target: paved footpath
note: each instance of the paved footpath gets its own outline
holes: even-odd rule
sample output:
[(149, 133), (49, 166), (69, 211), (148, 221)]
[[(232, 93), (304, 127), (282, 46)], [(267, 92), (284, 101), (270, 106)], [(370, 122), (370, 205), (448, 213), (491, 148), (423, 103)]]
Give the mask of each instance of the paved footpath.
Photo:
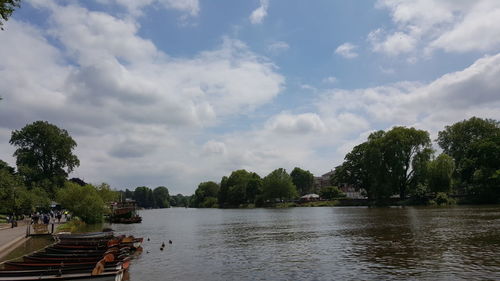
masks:
[(26, 232), (26, 226), (24, 222), (18, 222), (18, 226), (13, 228), (8, 228), (6, 227), (0, 228), (0, 258), (6, 255), (27, 239), (25, 238)]

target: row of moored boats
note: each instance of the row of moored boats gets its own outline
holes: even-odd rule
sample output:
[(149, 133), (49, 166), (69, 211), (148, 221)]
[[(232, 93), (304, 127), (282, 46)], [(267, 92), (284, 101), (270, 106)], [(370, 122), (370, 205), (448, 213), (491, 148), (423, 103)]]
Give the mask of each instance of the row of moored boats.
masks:
[(22, 257), (22, 261), (11, 261), (3, 263), (3, 269), (0, 270), (0, 281), (8, 280), (15, 281), (42, 280), (108, 280), (119, 281), (125, 279), (131, 258), (142, 252), (141, 244), (143, 239), (125, 235), (115, 236), (113, 232), (94, 232), (96, 233), (74, 234), (60, 234), (55, 236), (56, 242), (41, 251)]

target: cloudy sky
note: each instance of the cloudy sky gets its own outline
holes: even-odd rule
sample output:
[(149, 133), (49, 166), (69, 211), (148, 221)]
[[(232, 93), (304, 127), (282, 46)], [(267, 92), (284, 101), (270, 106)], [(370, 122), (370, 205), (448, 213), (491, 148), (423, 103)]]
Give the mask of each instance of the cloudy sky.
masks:
[(37, 120), (46, 120), (69, 131), (78, 144), (76, 153), (82, 164), (72, 175), (93, 183), (107, 182), (117, 189), (165, 185), (173, 193), (191, 194), (201, 181), (216, 180), (236, 169), (247, 169), (265, 176), (274, 169), (282, 167), (290, 171), (297, 165), (319, 176), (340, 164), (346, 152), (365, 139), (371, 131), (399, 125), (412, 126), (429, 131), (433, 139), (444, 126), (473, 116), (500, 119), (500, 0), (381, 0), (377, 1), (229, 0), (88, 0), (84, 1), (26, 0), (0, 32), (0, 135), (0, 158), (14, 165), (13, 148), (8, 143), (11, 132)]

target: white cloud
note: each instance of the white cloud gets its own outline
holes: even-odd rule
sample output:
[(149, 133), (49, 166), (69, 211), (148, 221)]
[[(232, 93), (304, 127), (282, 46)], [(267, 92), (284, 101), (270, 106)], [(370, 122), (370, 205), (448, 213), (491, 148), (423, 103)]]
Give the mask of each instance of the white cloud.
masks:
[(218, 156), (226, 154), (227, 148), (226, 150), (226, 146), (223, 142), (219, 142), (212, 140), (210, 140), (204, 144), (202, 148), (203, 154), (208, 155), (218, 155)]
[(342, 56), (342, 57), (350, 59), (353, 58), (357, 57), (358, 55), (355, 51), (355, 50), (357, 47), (357, 46), (347, 42), (341, 45), (336, 48), (335, 53)]
[[(191, 57), (175, 58), (157, 49), (153, 42), (139, 36), (137, 23), (130, 19), (122, 19), (100, 12), (94, 12), (75, 5), (61, 6), (52, 1), (38, 1), (37, 7), (48, 13), (50, 18), (48, 31), (11, 19), (7, 30), (0, 35), (0, 82), (3, 86), (0, 93), (3, 99), (0, 103), (0, 131), (11, 131), (37, 120), (46, 120), (68, 130), (78, 143), (77, 152), (82, 164), (74, 174), (95, 182), (108, 181), (116, 187), (132, 187), (136, 185), (167, 184), (175, 190), (189, 193), (199, 183), (198, 179), (213, 176), (212, 166), (199, 158), (210, 157), (198, 151), (224, 152), (222, 141), (199, 145), (195, 139), (203, 143), (204, 134), (208, 128), (248, 113), (276, 97), (283, 87), (284, 79), (269, 60), (254, 53), (241, 41), (225, 38), (219, 47), (205, 51)], [(2, 149), (0, 158), (12, 162), (10, 149)], [(0, 135), (1, 143), (8, 144), (8, 136)], [(134, 161), (122, 161), (131, 157)]]
[(272, 53), (280, 53), (289, 49), (290, 45), (283, 41), (272, 42), (268, 47), (268, 50)]
[(337, 78), (333, 76), (329, 76), (331, 77), (327, 77), (323, 79), (324, 84), (325, 83), (328, 83), (333, 84), (338, 82), (338, 78)]
[[(142, 9), (147, 6), (154, 5), (162, 7), (166, 9), (171, 9), (179, 11), (186, 14), (190, 16), (197, 16), (200, 10), (199, 0), (96, 0), (99, 2), (109, 4), (114, 3), (122, 6), (126, 8), (131, 15), (137, 16), (142, 15)], [(31, 0), (34, 1), (40, 1), (38, 0)]]
[(416, 44), (416, 39), (404, 33), (400, 32), (396, 32), (392, 34), (384, 36), (382, 29), (378, 29), (373, 31), (368, 35), (368, 39), (372, 45), (373, 51), (383, 53), (391, 56), (395, 56), (404, 53), (411, 52), (415, 48)]
[(320, 132), (325, 131), (326, 127), (321, 119), (317, 114), (313, 113), (307, 113), (296, 115), (285, 113), (283, 113), (276, 116), (269, 120), (266, 126), (269, 130), (275, 131), (279, 133), (294, 134), (306, 134), (312, 132)]
[(269, 0), (260, 0), (260, 6), (252, 12), (249, 18), (251, 23), (254, 24), (258, 24), (262, 23), (263, 19), (267, 16), (267, 12), (269, 5)]
[(496, 78), (500, 73), (500, 54), (481, 58), (464, 70), (445, 75), (428, 84), (405, 82), (371, 88), (352, 90), (332, 90), (324, 94), (318, 104), (319, 111), (323, 119), (327, 116), (336, 116), (341, 113), (353, 113), (367, 117), (373, 127), (383, 129), (395, 125), (413, 125), (430, 130), (435, 134), (437, 129), (441, 130), (444, 125), (453, 123), (475, 115), (486, 118), (500, 119), (500, 113), (491, 110), (500, 106), (500, 86), (496, 82)]
[(417, 53), (424, 56), (430, 54), (436, 49), (440, 49), (449, 52), (490, 51), (500, 51), (500, 27), (497, 23), (500, 15), (500, 1), (494, 0), (480, 0), (476, 1), (460, 0), (418, 0), (414, 1), (392, 0), (378, 0), (377, 7), (389, 10), (393, 21), (396, 25), (394, 29), (382, 33), (376, 30), (371, 32), (368, 37), (374, 51), (394, 55)]

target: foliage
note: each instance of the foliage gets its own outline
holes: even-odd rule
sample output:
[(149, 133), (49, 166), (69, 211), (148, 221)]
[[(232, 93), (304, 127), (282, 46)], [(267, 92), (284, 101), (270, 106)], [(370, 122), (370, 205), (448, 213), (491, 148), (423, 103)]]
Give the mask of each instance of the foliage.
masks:
[(250, 204), (255, 203), (256, 199), (262, 192), (262, 180), (258, 174), (244, 170), (237, 170), (232, 172), (230, 176), (221, 178), (220, 191), (218, 196), (219, 204), (222, 207), (238, 206), (244, 204)]
[(3, 21), (7, 21), (14, 11), (15, 9), (20, 7), (20, 1), (22, 0), (0, 0), (0, 29), (3, 30)]
[(110, 185), (106, 183), (102, 183), (96, 187), (96, 189), (99, 195), (105, 203), (116, 202), (119, 198), (119, 193), (116, 191), (111, 189)]
[(452, 205), (456, 204), (456, 201), (454, 199), (450, 198), (449, 198), (447, 194), (443, 192), (438, 192), (433, 200), (431, 200), (428, 202), (432, 205)]
[(299, 194), (299, 195), (303, 195), (311, 192), (312, 190), (313, 185), (314, 181), (314, 175), (310, 172), (297, 167), (295, 167), (290, 174), (291, 177), (293, 182), (296, 187)]
[(464, 191), (468, 196), (473, 198), (482, 202), (496, 202), (500, 201), (500, 187), (497, 174), (500, 166), (500, 123), (495, 120), (474, 117), (445, 127), (445, 130), (439, 132), (438, 137), (438, 143), (446, 154), (450, 155), (455, 161), (456, 169), (455, 173), (458, 191)]
[(13, 131), (10, 141), (11, 144), (18, 147), (14, 153), (19, 173), (24, 179), (27, 186), (40, 186), (45, 188), (49, 195), (53, 195), (56, 188), (62, 186), (68, 175), (75, 167), (79, 166), (79, 160), (72, 152), (77, 144), (71, 137), (66, 130), (60, 128), (45, 121), (37, 121), (26, 126), (20, 130)]
[(189, 196), (185, 196), (181, 194), (177, 194), (170, 197), (170, 205), (173, 207), (188, 207), (189, 205)]
[(367, 141), (353, 148), (351, 152), (346, 155), (345, 160), (341, 166), (337, 167), (332, 177), (332, 184), (348, 184), (360, 189), (365, 189), (370, 200), (385, 200), (397, 192), (402, 199), (406, 198), (407, 193), (416, 188), (420, 184), (425, 181), (425, 170), (428, 162), (432, 154), (431, 144), (429, 134), (425, 131), (413, 128), (395, 127), (387, 132), (381, 131), (374, 132), (369, 136)]
[(203, 201), (199, 206), (201, 208), (217, 208), (218, 206), (218, 201), (216, 197), (205, 197)]
[(9, 164), (2, 160), (0, 160), (0, 170), (5, 170), (9, 173), (13, 175), (14, 173), (15, 175), (15, 169), (9, 165)]
[(154, 208), (155, 204), (155, 201), (153, 192), (149, 187), (143, 186), (142, 186), (135, 188), (133, 197), (136, 202), (137, 202), (138, 206), (145, 208)]
[(199, 208), (208, 207), (213, 207), (217, 202), (217, 198), (219, 194), (219, 185), (211, 180), (207, 182), (203, 182), (199, 184), (192, 199), (192, 203), (193, 207)]
[(65, 223), (60, 225), (56, 228), (56, 232), (76, 232), (80, 229), (86, 225), (80, 218), (76, 217), (72, 217), (70, 221), (66, 222)]
[(356, 146), (345, 157), (345, 159), (341, 166), (336, 167), (331, 180), (332, 184), (336, 185), (347, 184), (352, 186), (357, 189), (364, 189), (368, 198), (372, 200), (382, 200), (386, 199), (396, 192), (394, 186), (390, 185), (386, 176), (385, 166), (383, 162), (383, 143), (384, 131), (378, 131), (371, 134), (366, 142)]
[(415, 188), (423, 179), (418, 177), (422, 171), (418, 169), (425, 168), (427, 163), (430, 159), (432, 153), (430, 137), (428, 132), (422, 130), (418, 130), (414, 128), (394, 127), (384, 135), (383, 158), (387, 171), (390, 184), (396, 186), (399, 190), (400, 198), (404, 200), (409, 189)]
[(320, 193), (320, 197), (322, 198), (331, 200), (331, 199), (344, 197), (346, 196), (338, 187), (334, 186), (329, 186), (321, 188)]
[(264, 199), (269, 200), (273, 200), (277, 199), (281, 200), (294, 198), (298, 196), (297, 190), (292, 180), (291, 176), (287, 173), (285, 169), (280, 168), (271, 172), (270, 174), (263, 178), (263, 193)]
[(443, 192), (447, 193), (450, 191), (452, 182), (452, 177), (455, 167), (454, 161), (451, 157), (446, 154), (442, 153), (433, 161), (429, 162), (428, 167), (428, 182), (430, 191), (435, 192)]
[(89, 184), (83, 186), (70, 182), (65, 182), (64, 188), (58, 189), (56, 199), (62, 206), (64, 208), (70, 211), (75, 216), (79, 216), (85, 223), (96, 223), (101, 222), (105, 213), (109, 211), (105, 203), (99, 194), (97, 188)]
[(154, 207), (157, 208), (169, 208), (170, 206), (170, 197), (169, 192), (167, 188), (163, 186), (158, 186), (160, 187), (156, 187), (153, 191), (153, 195), (155, 202)]

